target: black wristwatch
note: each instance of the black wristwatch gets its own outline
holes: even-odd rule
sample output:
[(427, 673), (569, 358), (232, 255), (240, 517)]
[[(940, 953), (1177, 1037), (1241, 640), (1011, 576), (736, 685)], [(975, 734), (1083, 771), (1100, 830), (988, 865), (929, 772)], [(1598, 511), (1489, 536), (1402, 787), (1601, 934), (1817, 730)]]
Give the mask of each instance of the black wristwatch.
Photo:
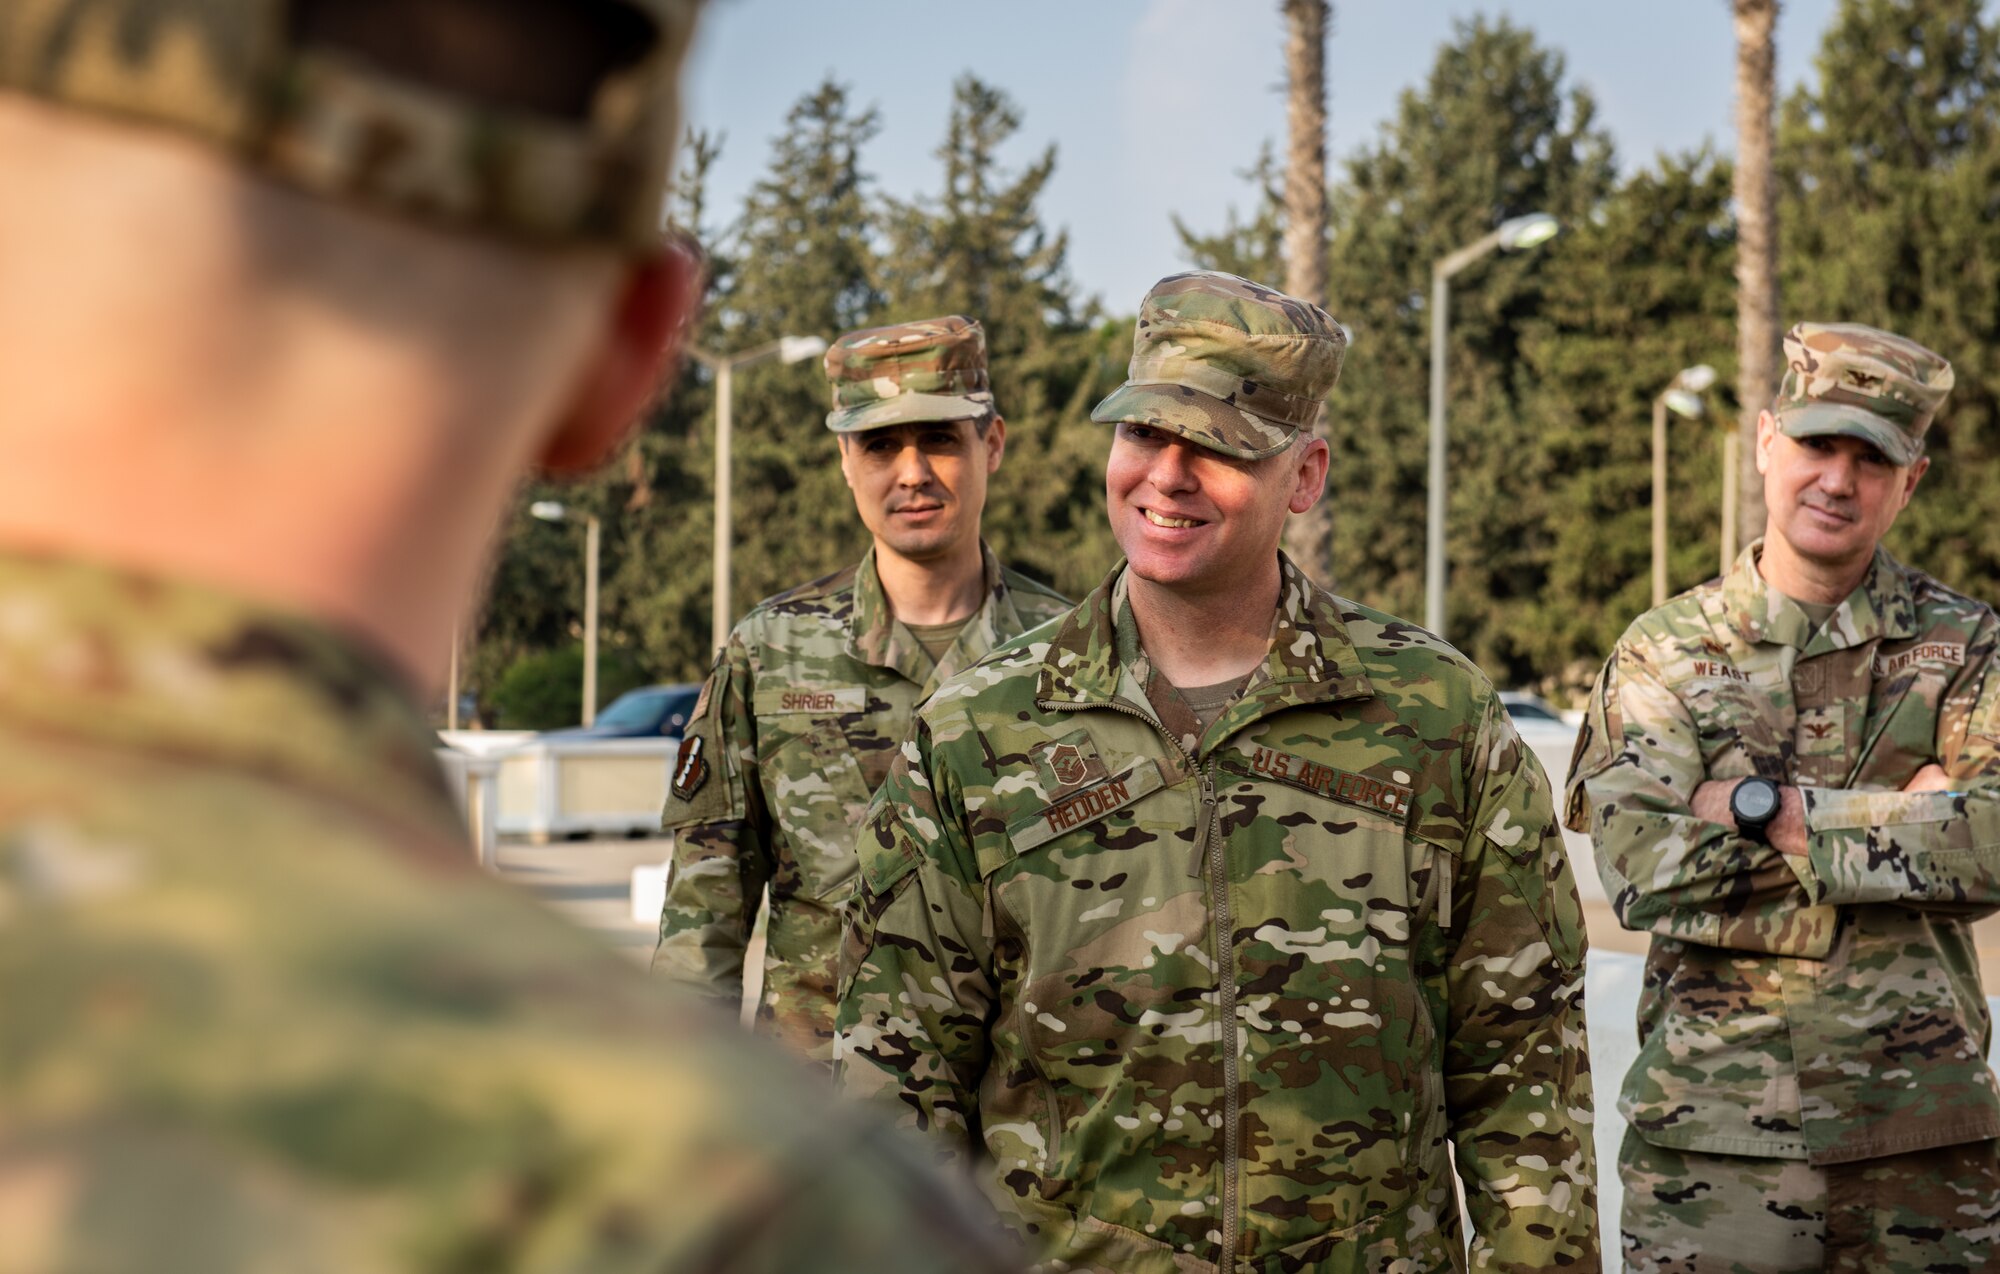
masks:
[(1738, 783), (1730, 796), (1730, 810), (1739, 832), (1744, 838), (1760, 844), (1768, 844), (1768, 828), (1781, 809), (1781, 795), (1779, 786), (1771, 780), (1760, 777), (1749, 777)]

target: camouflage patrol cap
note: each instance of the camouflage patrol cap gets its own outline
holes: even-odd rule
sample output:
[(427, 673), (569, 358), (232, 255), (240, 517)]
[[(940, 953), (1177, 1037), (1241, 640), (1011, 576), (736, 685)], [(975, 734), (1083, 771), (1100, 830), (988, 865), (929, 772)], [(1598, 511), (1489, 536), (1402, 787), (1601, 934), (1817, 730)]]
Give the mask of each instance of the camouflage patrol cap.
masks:
[(642, 47), (616, 50), (618, 67), (602, 76), (577, 119), (505, 107), (307, 38), (293, 0), (0, 0), (0, 88), (135, 122), (170, 128), (225, 149), (247, 168), (306, 191), (455, 226), (545, 241), (606, 241), (642, 250), (659, 245), (663, 201), (679, 128), (679, 76), (700, 0), (615, 0)]
[(826, 423), (836, 433), (850, 433), (896, 424), (987, 416), (995, 410), (986, 361), (983, 327), (968, 317), (953, 315), (845, 333), (828, 350), (823, 361), (832, 392), (832, 408)]
[(1161, 428), (1211, 450), (1240, 459), (1260, 459), (1278, 453), (1315, 425), (1324, 399), (1337, 382), (1348, 341), (1347, 331), (1320, 307), (1234, 275), (1217, 272), (1192, 272), (1170, 276), (1156, 284), (1142, 303), (1126, 382), (1092, 410), (1091, 419), (1101, 423), (1131, 422)]
[(1942, 356), (1906, 338), (1865, 325), (1799, 323), (1783, 339), (1787, 367), (1771, 409), (1780, 431), (1792, 438), (1838, 434), (1859, 437), (1873, 444), (1898, 466), (1911, 464), (1922, 454), (1924, 434), (1955, 383), (1953, 369)]

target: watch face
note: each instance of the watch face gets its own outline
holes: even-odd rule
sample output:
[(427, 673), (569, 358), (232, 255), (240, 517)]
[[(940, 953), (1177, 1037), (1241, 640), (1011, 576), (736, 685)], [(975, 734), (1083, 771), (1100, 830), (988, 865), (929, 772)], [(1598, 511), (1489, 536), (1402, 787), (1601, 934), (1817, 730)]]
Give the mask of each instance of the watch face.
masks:
[(1776, 811), (1778, 804), (1778, 795), (1775, 785), (1763, 780), (1750, 780), (1742, 783), (1735, 789), (1732, 799), (1733, 812), (1740, 817), (1753, 822), (1767, 821)]

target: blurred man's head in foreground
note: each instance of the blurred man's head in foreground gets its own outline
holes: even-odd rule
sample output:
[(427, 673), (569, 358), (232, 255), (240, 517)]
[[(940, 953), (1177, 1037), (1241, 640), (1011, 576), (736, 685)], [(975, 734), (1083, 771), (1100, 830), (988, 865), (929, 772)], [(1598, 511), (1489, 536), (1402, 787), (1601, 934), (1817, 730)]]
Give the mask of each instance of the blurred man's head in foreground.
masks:
[(0, 479), (0, 543), (201, 578), (360, 629), (418, 677), (432, 675), (501, 509), (525, 470), (586, 468), (613, 450), (656, 390), (695, 299), (699, 269), (692, 249), (663, 245), (657, 228), (678, 120), (678, 77), (696, 6), (683, 0), (226, 0), (195, 6), (152, 0), (98, 0), (0, 9), (0, 165), (12, 174), (0, 226), (0, 444), (14, 460)]

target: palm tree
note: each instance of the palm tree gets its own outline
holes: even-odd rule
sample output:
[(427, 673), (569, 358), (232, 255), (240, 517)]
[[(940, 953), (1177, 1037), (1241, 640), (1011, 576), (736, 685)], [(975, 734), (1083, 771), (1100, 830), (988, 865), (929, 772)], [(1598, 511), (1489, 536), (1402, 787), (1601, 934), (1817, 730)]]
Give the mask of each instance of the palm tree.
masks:
[(1738, 396), (1740, 407), (1733, 470), (1738, 495), (1735, 525), (1722, 528), (1725, 566), (1737, 545), (1763, 533), (1765, 509), (1754, 453), (1757, 417), (1776, 394), (1780, 357), (1778, 234), (1772, 161), (1775, 65), (1774, 28), (1780, 0), (1732, 0), (1737, 50), (1736, 96), (1737, 158), (1733, 183), (1738, 219), (1736, 279), (1738, 286)]
[[(1284, 290), (1293, 296), (1326, 305), (1328, 204), (1325, 164), (1327, 119), (1325, 75), (1325, 52), (1331, 13), (1329, 0), (1280, 0), (1286, 24), (1288, 146), (1285, 173), (1283, 254), (1285, 265)], [(1333, 583), (1331, 501), (1325, 498), (1308, 513), (1293, 518), (1285, 534), (1287, 551), (1308, 576), (1329, 586)]]

